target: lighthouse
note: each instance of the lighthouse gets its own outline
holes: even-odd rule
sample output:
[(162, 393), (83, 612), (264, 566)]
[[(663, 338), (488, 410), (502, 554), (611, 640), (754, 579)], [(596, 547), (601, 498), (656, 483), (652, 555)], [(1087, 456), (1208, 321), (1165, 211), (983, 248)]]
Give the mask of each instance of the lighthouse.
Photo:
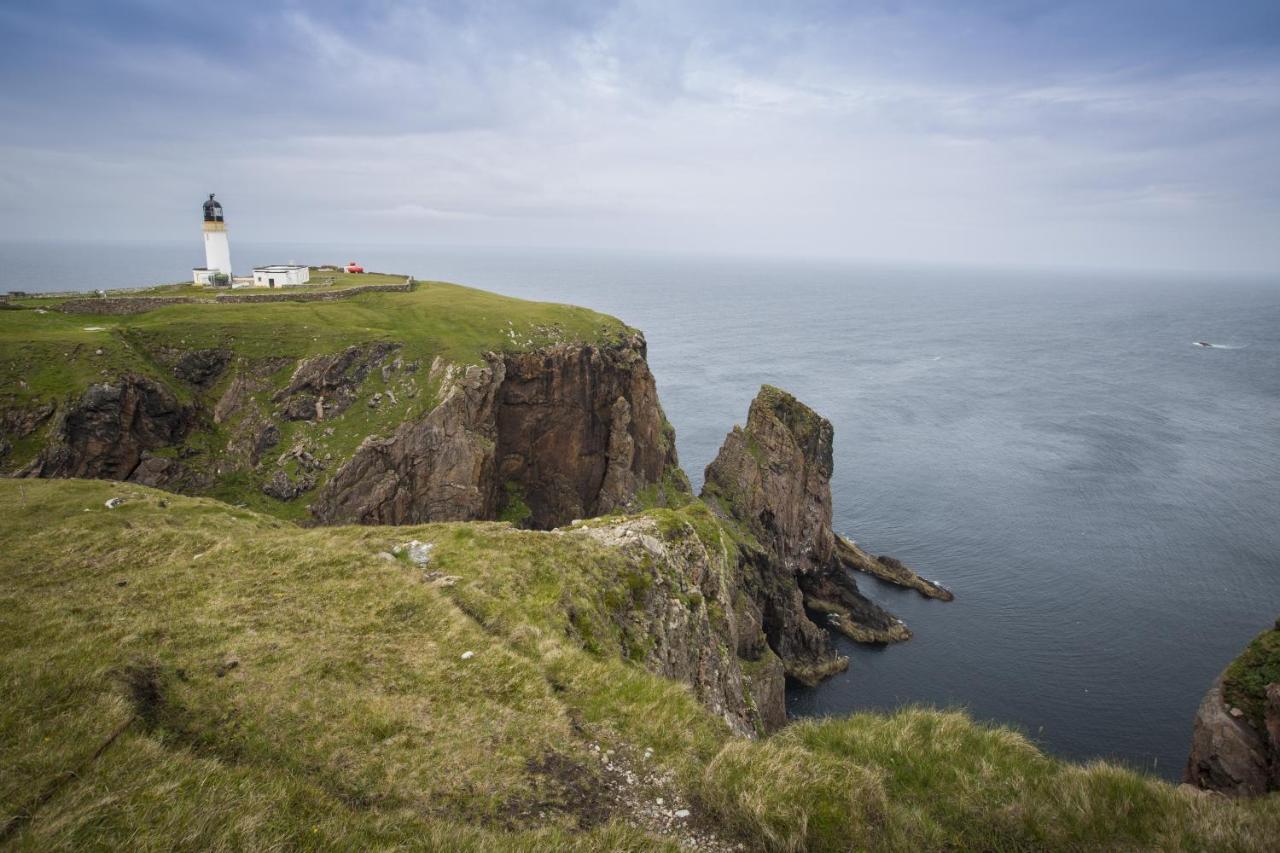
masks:
[[(193, 280), (198, 284), (231, 283), (232, 270), (228, 236), (222, 206), (215, 198), (214, 193), (210, 193), (208, 198), (203, 204), (203, 234), (205, 247), (206, 267), (193, 269)], [(224, 281), (214, 280), (219, 273), (226, 277)]]

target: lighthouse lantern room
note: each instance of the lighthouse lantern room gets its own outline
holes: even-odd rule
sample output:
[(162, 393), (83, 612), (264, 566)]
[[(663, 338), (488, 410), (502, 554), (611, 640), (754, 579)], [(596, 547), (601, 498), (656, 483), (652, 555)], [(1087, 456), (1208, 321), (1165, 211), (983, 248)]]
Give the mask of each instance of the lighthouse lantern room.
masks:
[(193, 269), (193, 279), (195, 283), (204, 285), (219, 284), (231, 285), (232, 281), (232, 271), (227, 230), (222, 207), (211, 192), (208, 198), (203, 204), (203, 231), (206, 259), (206, 267)]

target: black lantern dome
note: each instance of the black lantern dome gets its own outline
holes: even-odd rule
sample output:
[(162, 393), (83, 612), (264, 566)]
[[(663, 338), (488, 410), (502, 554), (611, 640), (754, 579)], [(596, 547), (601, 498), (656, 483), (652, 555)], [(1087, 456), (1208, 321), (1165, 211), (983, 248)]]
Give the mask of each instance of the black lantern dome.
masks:
[(221, 204), (215, 200), (213, 193), (210, 193), (208, 199), (203, 204), (203, 218), (205, 222), (224, 222), (223, 210)]

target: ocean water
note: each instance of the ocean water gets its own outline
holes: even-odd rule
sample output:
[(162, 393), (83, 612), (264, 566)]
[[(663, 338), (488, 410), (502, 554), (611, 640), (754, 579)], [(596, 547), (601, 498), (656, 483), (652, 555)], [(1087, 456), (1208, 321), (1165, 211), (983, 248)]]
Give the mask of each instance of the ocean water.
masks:
[[(647, 333), (650, 360), (685, 469), (695, 483), (762, 383), (784, 386), (835, 425), (834, 526), (873, 552), (893, 554), (956, 591), (956, 602), (934, 602), (867, 578), (861, 587), (912, 626), (913, 640), (883, 649), (841, 642), (851, 669), (816, 688), (789, 691), (792, 715), (823, 715), (917, 703), (966, 708), (977, 717), (1016, 725), (1054, 754), (1080, 759), (1105, 756), (1173, 779), (1182, 771), (1195, 707), (1220, 669), (1280, 613), (1280, 280), (959, 270), (809, 262), (474, 249), (236, 245), (236, 263), (360, 261), (369, 268), (457, 281), (521, 297), (577, 303), (617, 315)], [(181, 279), (200, 254), (193, 245), (0, 245), (0, 289), (45, 290), (133, 285)]]

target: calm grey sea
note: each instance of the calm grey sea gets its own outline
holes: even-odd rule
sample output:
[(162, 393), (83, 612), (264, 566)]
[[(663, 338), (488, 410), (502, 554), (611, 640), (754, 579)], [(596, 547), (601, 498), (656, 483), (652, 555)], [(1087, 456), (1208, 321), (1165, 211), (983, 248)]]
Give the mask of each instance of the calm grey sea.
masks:
[[(514, 250), (236, 245), (236, 263), (361, 261), (368, 268), (457, 281), (521, 297), (577, 303), (617, 315), (647, 332), (651, 362), (685, 468), (695, 482), (763, 381), (785, 387), (834, 422), (836, 433), (835, 526), (874, 552), (891, 553), (954, 589), (957, 601), (938, 604), (867, 578), (863, 588), (907, 621), (916, 634), (910, 643), (876, 649), (843, 644), (852, 659), (850, 670), (815, 689), (791, 691), (788, 704), (794, 715), (832, 714), (915, 703), (965, 707), (977, 717), (1015, 724), (1054, 753), (1075, 758), (1108, 756), (1173, 778), (1182, 770), (1195, 706), (1218, 671), (1280, 613), (1280, 281), (1003, 272)], [(0, 245), (0, 291), (123, 286), (183, 279), (201, 251), (197, 239), (189, 245)], [(1210, 350), (1192, 346), (1198, 339), (1223, 345)]]

